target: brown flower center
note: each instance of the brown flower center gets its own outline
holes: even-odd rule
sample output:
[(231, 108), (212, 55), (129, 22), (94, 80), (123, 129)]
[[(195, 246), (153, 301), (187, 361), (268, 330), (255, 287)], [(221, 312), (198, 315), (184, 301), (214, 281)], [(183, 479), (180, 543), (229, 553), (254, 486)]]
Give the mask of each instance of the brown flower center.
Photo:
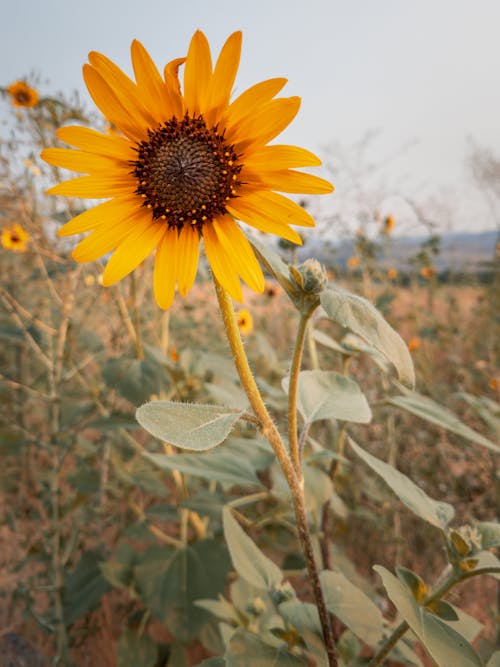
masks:
[(148, 130), (148, 140), (138, 144), (138, 159), (132, 162), (133, 172), (139, 183), (136, 191), (144, 200), (143, 205), (151, 210), (153, 219), (163, 220), (171, 227), (180, 228), (189, 223), (200, 229), (204, 224), (225, 213), (227, 201), (236, 196), (239, 183), (238, 176), (242, 168), (234, 149), (215, 128), (208, 128), (202, 116), (192, 118), (187, 115), (181, 120), (173, 118), (154, 130)]

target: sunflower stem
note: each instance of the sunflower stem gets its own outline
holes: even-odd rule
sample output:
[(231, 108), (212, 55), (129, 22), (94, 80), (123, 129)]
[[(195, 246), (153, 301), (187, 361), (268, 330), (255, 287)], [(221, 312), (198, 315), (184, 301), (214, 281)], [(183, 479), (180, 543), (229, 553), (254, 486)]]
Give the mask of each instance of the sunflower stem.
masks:
[(288, 395), (288, 434), (290, 451), (293, 464), (297, 475), (302, 479), (301, 460), (301, 449), (299, 445), (297, 430), (297, 405), (298, 383), (305, 339), (308, 325), (312, 312), (310, 311), (301, 315), (298, 328), (290, 373)]
[[(240, 380), (256, 415), (260, 421), (262, 434), (267, 438), (275, 453), (291, 491), (299, 536), (321, 623), (329, 667), (338, 667), (335, 642), (332, 626), (321, 587), (306, 515), (303, 481), (299, 456), (297, 472), (283, 441), (265, 405), (252, 373), (240, 334), (231, 298), (214, 276), (215, 288), (228, 340)], [(301, 346), (302, 348), (307, 321), (303, 325), (304, 329)], [(300, 357), (297, 362), (300, 367)]]

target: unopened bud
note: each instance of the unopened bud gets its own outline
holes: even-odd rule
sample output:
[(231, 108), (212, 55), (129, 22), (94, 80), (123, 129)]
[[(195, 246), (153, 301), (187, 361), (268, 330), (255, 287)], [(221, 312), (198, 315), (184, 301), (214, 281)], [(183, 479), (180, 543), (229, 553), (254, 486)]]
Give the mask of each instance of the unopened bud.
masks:
[(297, 267), (289, 266), (290, 274), (295, 283), (300, 287), (302, 291), (308, 294), (320, 294), (326, 285), (328, 280), (326, 272), (322, 265), (315, 259), (308, 259)]

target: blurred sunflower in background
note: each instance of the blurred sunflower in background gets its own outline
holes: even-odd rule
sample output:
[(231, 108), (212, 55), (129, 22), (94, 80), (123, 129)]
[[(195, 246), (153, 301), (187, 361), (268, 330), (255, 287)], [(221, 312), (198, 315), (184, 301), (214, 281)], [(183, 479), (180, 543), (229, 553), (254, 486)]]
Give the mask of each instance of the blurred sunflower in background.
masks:
[(31, 87), (22, 81), (17, 81), (7, 86), (7, 91), (11, 97), (11, 102), (13, 106), (20, 107), (33, 107), (37, 105), (39, 100), (39, 95), (36, 89)]
[(26, 251), (30, 236), (26, 230), (19, 224), (13, 224), (13, 225), (6, 227), (2, 230), (1, 239), (2, 246), (6, 249), (15, 252), (21, 253)]
[[(154, 291), (158, 305), (166, 310), (171, 305), (176, 287), (185, 296), (195, 280), (201, 238), (214, 277), (233, 298), (242, 302), (240, 278), (258, 293), (264, 290), (264, 277), (251, 247), (235, 220), (300, 244), (301, 238), (289, 225), (312, 227), (315, 221), (303, 208), (278, 192), (307, 194), (332, 192), (333, 186), (326, 180), (295, 169), (320, 165), (320, 160), (306, 149), (286, 145), (267, 145), (293, 120), (300, 106), (299, 97), (275, 98), (287, 81), (277, 77), (254, 85), (231, 102), (230, 97), (239, 64), (242, 34), (237, 31), (227, 39), (214, 66), (206, 37), (198, 30), (191, 41), (186, 58), (178, 58), (165, 65), (163, 77), (140, 42), (132, 42), (131, 53), (135, 83), (105, 56), (92, 51), (83, 70), (85, 82), (96, 105), (120, 134), (108, 135), (83, 127), (63, 127), (57, 132), (60, 139), (78, 149), (48, 148), (41, 155), (48, 163), (88, 175), (52, 187), (48, 193), (73, 197), (111, 199), (75, 217), (58, 231), (61, 236), (91, 232), (72, 252), (76, 261), (92, 261), (114, 250), (103, 275), (104, 286), (113, 284), (135, 269), (155, 248)], [(178, 69), (184, 64), (183, 90), (179, 84)]]
[(237, 322), (241, 335), (248, 335), (252, 333), (254, 328), (254, 324), (253, 317), (250, 311), (246, 309), (242, 308), (236, 314)]

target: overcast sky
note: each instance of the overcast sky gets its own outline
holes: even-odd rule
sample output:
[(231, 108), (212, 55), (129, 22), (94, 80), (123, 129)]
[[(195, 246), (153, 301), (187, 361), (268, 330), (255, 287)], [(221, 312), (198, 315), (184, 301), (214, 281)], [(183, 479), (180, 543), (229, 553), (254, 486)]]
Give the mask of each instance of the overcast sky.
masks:
[[(500, 155), (500, 0), (488, 0), (200, 0), (3, 0), (0, 27), (0, 85), (4, 85), (34, 70), (51, 83), (43, 92), (81, 90), (84, 100), (89, 99), (82, 82), (81, 67), (91, 49), (103, 52), (130, 73), (129, 45), (134, 36), (141, 40), (159, 65), (184, 54), (194, 29), (202, 28), (216, 52), (230, 32), (241, 28), (244, 34), (243, 53), (237, 84), (237, 92), (260, 80), (274, 76), (286, 76), (289, 80), (285, 94), (302, 96), (302, 109), (284, 139), (322, 153), (324, 146), (337, 141), (347, 146), (361, 138), (369, 130), (379, 130), (370, 157), (383, 164), (388, 156), (402, 154), (383, 167), (385, 181), (393, 184), (395, 189), (431, 193), (445, 187), (459, 198), (466, 197), (462, 211), (471, 209), (471, 193), (464, 186), (466, 171), (464, 164), (469, 138)], [(493, 227), (495, 221), (484, 217), (476, 223), (478, 228)], [(456, 223), (459, 228), (470, 226), (466, 212)], [(339, 186), (334, 197), (343, 197)]]

